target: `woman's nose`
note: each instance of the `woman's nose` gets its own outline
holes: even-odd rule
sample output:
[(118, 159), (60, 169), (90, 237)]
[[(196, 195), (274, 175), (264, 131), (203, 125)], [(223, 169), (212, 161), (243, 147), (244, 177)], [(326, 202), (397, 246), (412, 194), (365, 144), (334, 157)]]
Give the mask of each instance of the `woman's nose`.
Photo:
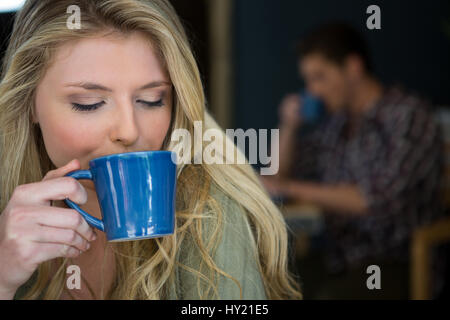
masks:
[(138, 123), (134, 106), (132, 102), (121, 102), (114, 109), (115, 114), (114, 117), (114, 124), (110, 127), (112, 127), (111, 134), (111, 140), (114, 142), (120, 141), (123, 145), (133, 145), (138, 138), (139, 132)]

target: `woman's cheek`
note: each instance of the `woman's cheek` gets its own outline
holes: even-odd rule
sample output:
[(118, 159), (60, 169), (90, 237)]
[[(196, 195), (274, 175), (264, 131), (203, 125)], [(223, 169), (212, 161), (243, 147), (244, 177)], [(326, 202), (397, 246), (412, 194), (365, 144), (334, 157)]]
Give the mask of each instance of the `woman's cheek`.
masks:
[(47, 151), (52, 162), (58, 167), (63, 166), (73, 159), (76, 158), (83, 162), (96, 148), (99, 144), (96, 131), (94, 128), (87, 129), (73, 124), (68, 121), (65, 123), (61, 123), (61, 125), (57, 125), (44, 133), (44, 139)]
[(161, 148), (169, 128), (171, 117), (170, 119), (170, 114), (164, 113), (159, 116), (161, 117), (156, 117), (149, 119), (147, 127), (148, 129), (146, 133), (147, 139), (149, 141), (151, 141), (151, 150), (157, 150)]

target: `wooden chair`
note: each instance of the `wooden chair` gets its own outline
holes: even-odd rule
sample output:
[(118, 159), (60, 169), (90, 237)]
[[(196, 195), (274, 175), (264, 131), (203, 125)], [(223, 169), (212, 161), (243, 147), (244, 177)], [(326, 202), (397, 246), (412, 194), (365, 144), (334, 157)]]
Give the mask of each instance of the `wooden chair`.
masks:
[(446, 242), (450, 242), (450, 217), (447, 217), (436, 222), (429, 226), (418, 228), (413, 234), (411, 246), (411, 277), (410, 281), (411, 285), (411, 299), (418, 300), (431, 299), (431, 285), (430, 254), (433, 247)]
[[(421, 227), (415, 230), (412, 236), (410, 251), (411, 262), (410, 283), (410, 298), (416, 300), (423, 300), (431, 298), (431, 272), (430, 268), (431, 256), (431, 251), (433, 247), (445, 243), (450, 242), (450, 216), (439, 220), (428, 226)], [(445, 177), (445, 185), (443, 193), (445, 207), (448, 211), (450, 207), (450, 128), (450, 112), (446, 110), (441, 110), (437, 115), (437, 119), (442, 127), (444, 135), (446, 164)]]

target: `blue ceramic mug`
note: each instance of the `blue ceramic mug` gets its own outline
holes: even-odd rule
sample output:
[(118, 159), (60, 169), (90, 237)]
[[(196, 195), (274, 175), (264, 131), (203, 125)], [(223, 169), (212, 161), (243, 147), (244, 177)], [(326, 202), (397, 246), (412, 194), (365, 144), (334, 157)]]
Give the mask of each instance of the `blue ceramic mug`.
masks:
[(307, 123), (312, 124), (316, 123), (324, 116), (325, 112), (325, 107), (322, 101), (318, 98), (312, 95), (306, 90), (301, 90), (300, 95), (302, 99), (301, 115), (304, 122)]
[(175, 152), (158, 150), (159, 151), (143, 151), (108, 155), (93, 159), (89, 163), (89, 170), (79, 170), (71, 172), (65, 175), (78, 179), (91, 179), (94, 183), (102, 216), (102, 220), (97, 219), (86, 212), (69, 199), (65, 199), (66, 204), (80, 213), (91, 226), (105, 232), (108, 241), (123, 241), (153, 238), (173, 234), (175, 225), (176, 166), (173, 160), (176, 156)]

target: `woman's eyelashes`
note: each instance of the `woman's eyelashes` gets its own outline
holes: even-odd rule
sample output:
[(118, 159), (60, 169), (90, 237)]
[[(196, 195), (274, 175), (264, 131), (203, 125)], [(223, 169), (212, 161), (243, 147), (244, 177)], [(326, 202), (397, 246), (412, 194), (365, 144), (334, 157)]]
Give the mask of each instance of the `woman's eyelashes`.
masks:
[[(98, 103), (87, 105), (80, 104), (76, 103), (72, 103), (72, 109), (78, 111), (90, 111), (98, 109), (101, 106), (106, 102), (103, 101)], [(151, 101), (137, 100), (137, 102), (141, 103), (148, 107), (158, 107), (163, 106), (163, 99), (161, 98), (157, 101)]]
[(105, 103), (103, 101), (101, 102), (89, 105), (85, 105), (76, 103), (72, 103), (72, 109), (78, 111), (89, 111), (94, 110), (98, 108)]
[(162, 106), (163, 104), (163, 100), (161, 97), (158, 101), (154, 101), (150, 102), (151, 101), (137, 100), (137, 101), (142, 103), (150, 107), (155, 107)]

